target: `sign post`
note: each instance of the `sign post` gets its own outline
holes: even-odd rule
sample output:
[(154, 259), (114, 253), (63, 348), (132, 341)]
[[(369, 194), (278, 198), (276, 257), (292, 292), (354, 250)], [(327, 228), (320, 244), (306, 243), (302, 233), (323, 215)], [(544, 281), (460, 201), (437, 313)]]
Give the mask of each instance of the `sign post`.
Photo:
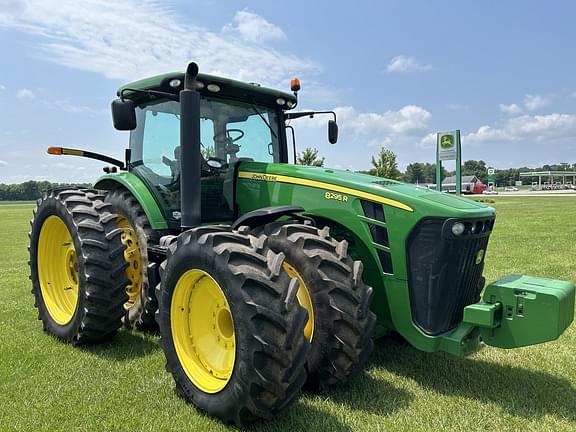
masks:
[(436, 169), (436, 187), (438, 191), (442, 192), (442, 161), (447, 160), (456, 160), (456, 193), (461, 195), (461, 149), (460, 130), (456, 130), (454, 131), (437, 133)]
[(488, 174), (488, 179), (487, 177), (489, 191), (494, 189), (494, 179), (495, 169), (491, 167), (490, 166), (487, 170)]

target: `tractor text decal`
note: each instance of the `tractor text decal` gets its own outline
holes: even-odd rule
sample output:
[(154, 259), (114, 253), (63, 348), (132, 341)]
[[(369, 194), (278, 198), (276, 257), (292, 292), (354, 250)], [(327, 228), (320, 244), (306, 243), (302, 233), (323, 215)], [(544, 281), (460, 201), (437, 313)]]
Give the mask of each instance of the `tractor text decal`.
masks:
[(348, 202), (348, 196), (343, 194), (327, 191), (324, 195), (325, 199), (332, 200), (334, 200), (344, 202)]
[(273, 182), (277, 181), (277, 176), (273, 175), (269, 175), (265, 174), (254, 173), (248, 178), (255, 180), (267, 181), (271, 181)]

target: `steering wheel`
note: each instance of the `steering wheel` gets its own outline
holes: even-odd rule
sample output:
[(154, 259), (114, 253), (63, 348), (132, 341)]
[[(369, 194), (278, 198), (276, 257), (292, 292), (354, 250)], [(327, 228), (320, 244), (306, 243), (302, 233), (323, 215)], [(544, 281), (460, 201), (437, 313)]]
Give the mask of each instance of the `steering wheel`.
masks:
[[(245, 133), (243, 130), (239, 129), (226, 129), (225, 134), (227, 139), (232, 143), (236, 142), (244, 137)], [(214, 140), (216, 140), (220, 139), (222, 134), (224, 133), (221, 133), (214, 136)], [(234, 137), (231, 136), (232, 133), (239, 134), (238, 136)]]

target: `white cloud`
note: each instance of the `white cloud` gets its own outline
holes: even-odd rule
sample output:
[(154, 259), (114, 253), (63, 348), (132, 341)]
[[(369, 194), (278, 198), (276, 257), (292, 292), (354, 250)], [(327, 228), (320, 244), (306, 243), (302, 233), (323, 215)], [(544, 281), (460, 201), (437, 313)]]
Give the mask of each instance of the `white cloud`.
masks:
[(527, 94), (524, 99), (524, 105), (527, 111), (535, 111), (540, 109), (546, 106), (550, 103), (550, 98), (538, 95)]
[(351, 131), (355, 140), (367, 141), (369, 146), (386, 146), (405, 143), (408, 138), (412, 138), (419, 135), (427, 129), (429, 120), (431, 115), (428, 111), (421, 107), (413, 105), (407, 105), (396, 111), (390, 110), (382, 113), (366, 112), (359, 112), (351, 106), (334, 108), (338, 117), (338, 121), (341, 126), (343, 131)]
[(24, 88), (17, 91), (16, 96), (19, 100), (24, 101), (30, 101), (34, 99), (35, 99), (35, 95), (31, 90), (27, 89)]
[(395, 57), (391, 60), (387, 66), (387, 71), (393, 73), (400, 73), (420, 71), (430, 70), (433, 69), (433, 66), (429, 64), (421, 64), (418, 60), (413, 57), (401, 55)]
[[(381, 113), (369, 112), (360, 112), (352, 106), (342, 106), (332, 109), (336, 114), (340, 132), (339, 142), (347, 142), (361, 149), (365, 144), (370, 147), (381, 146), (393, 146), (410, 144), (417, 140), (429, 129), (428, 125), (431, 115), (426, 109), (413, 105), (407, 105), (396, 111), (390, 110)], [(312, 119), (304, 118), (295, 121), (291, 123), (298, 128), (324, 129), (330, 116), (318, 115)], [(303, 112), (309, 110), (303, 108)]]
[(0, 160), (0, 167), (3, 167), (8, 165), (8, 163), (6, 161)]
[(501, 111), (507, 114), (511, 115), (518, 114), (522, 112), (522, 108), (518, 105), (514, 103), (510, 104), (500, 104), (499, 107)]
[(2, 91), (6, 90), (6, 86), (2, 85), (0, 85), (0, 91)]
[(425, 148), (432, 148), (436, 145), (437, 141), (437, 133), (428, 133), (420, 140), (419, 145), (420, 147)]
[(262, 43), (267, 41), (287, 39), (283, 30), (279, 27), (269, 22), (262, 17), (252, 12), (251, 12), (245, 10), (236, 12), (232, 23), (228, 24), (223, 27), (223, 33), (229, 33), (240, 36), (243, 40), (254, 43)]
[(477, 130), (466, 135), (463, 139), (470, 142), (513, 141), (523, 140), (530, 141), (541, 141), (547, 139), (558, 139), (569, 138), (576, 139), (576, 115), (555, 113), (546, 115), (524, 115), (510, 119), (501, 127), (495, 127), (487, 125), (482, 126)]
[[(240, 39), (234, 32), (215, 32), (194, 24), (185, 22), (159, 0), (125, 0), (121, 2), (110, 0), (10, 0), (8, 5), (0, 6), (0, 27), (12, 29), (39, 36), (43, 40), (40, 51), (45, 59), (73, 68), (99, 73), (111, 79), (128, 80), (173, 70), (183, 70), (187, 62), (192, 60), (198, 63), (202, 72), (212, 73), (229, 76), (239, 79), (275, 85), (284, 82), (296, 73), (314, 72), (319, 69), (314, 63), (291, 54), (278, 51), (258, 43)], [(240, 12), (232, 26), (248, 38), (254, 22), (268, 22), (254, 14), (247, 12)], [(271, 34), (277, 39), (283, 32), (269, 22), (266, 28), (274, 29)]]
[(428, 111), (418, 106), (412, 105), (407, 105), (396, 111), (387, 111), (383, 113), (363, 112), (358, 113), (353, 107), (340, 107), (335, 109), (343, 124), (346, 124), (353, 129), (360, 133), (369, 135), (374, 134), (383, 133), (399, 135), (400, 134), (410, 134), (414, 132), (421, 131), (427, 127), (427, 123), (431, 116)]

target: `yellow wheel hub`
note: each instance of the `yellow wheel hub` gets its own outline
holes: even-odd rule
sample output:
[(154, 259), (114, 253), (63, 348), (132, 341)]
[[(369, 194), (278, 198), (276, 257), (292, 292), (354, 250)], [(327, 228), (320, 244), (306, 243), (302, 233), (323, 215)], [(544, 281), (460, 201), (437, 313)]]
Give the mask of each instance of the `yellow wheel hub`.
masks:
[(128, 220), (122, 216), (117, 217), (117, 226), (123, 230), (121, 237), (122, 244), (125, 246), (124, 257), (125, 261), (129, 264), (125, 272), (129, 280), (126, 290), (128, 297), (128, 301), (123, 306), (127, 310), (133, 306), (141, 293), (142, 285), (142, 258), (136, 232)]
[(292, 266), (286, 262), (284, 262), (283, 267), (287, 274), (291, 277), (297, 279), (299, 284), (299, 288), (297, 292), (297, 298), (301, 306), (307, 310), (308, 314), (308, 320), (305, 326), (304, 330), (304, 334), (307, 339), (311, 342), (313, 337), (314, 329), (314, 313), (311, 298), (307, 287), (303, 279), (299, 273)]
[(70, 233), (64, 222), (60, 217), (53, 215), (45, 219), (41, 229), (38, 242), (37, 266), (42, 298), (51, 317), (58, 325), (65, 325), (72, 320), (78, 303), (79, 283), (79, 274), (75, 247)]
[(173, 293), (171, 305), (171, 331), (176, 351), (179, 361), (187, 375), (194, 385), (204, 392), (213, 394), (221, 391), (229, 381), (233, 371), (235, 361), (236, 345), (234, 326), (232, 315), (226, 298), (218, 283), (205, 271), (197, 269), (192, 269), (182, 274), (177, 282)]

